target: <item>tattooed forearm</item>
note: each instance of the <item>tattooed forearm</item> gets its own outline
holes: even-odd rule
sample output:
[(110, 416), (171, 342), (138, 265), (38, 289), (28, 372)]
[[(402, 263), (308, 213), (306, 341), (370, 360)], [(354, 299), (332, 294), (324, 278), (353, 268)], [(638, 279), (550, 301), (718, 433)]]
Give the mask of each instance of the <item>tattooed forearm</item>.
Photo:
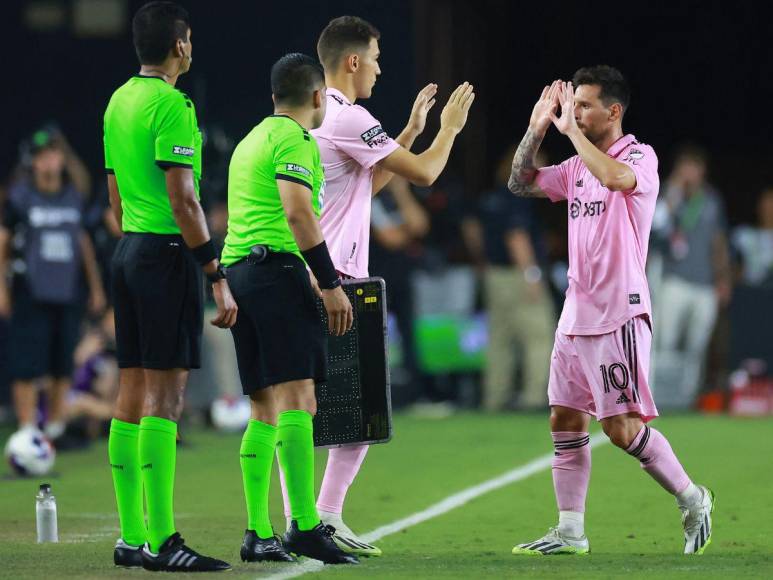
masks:
[(529, 128), (518, 147), (513, 159), (510, 177), (508, 183), (509, 190), (516, 195), (530, 197), (542, 197), (545, 195), (534, 182), (537, 173), (537, 169), (534, 164), (534, 158), (545, 135), (539, 136)]

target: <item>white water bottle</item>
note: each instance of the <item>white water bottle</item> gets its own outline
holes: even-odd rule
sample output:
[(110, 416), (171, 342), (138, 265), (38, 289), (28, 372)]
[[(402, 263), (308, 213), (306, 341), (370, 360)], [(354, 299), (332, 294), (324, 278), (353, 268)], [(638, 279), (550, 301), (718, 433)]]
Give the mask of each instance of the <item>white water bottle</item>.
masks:
[(36, 500), (37, 543), (54, 542), (58, 542), (57, 510), (55, 497), (51, 494), (51, 488), (50, 484), (45, 483), (40, 485)]

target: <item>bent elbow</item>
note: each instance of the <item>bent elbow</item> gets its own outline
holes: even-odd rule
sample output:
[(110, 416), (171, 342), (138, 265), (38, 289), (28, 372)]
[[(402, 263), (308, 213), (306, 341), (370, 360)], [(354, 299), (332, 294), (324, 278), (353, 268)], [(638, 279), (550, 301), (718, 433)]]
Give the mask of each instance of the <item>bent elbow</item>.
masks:
[(436, 180), (438, 176), (425, 171), (423, 171), (414, 176), (414, 178), (410, 181), (415, 185), (421, 187), (429, 187), (433, 185)]
[(635, 179), (632, 184), (629, 174), (624, 173), (614, 173), (605, 175), (599, 180), (602, 186), (611, 191), (627, 191), (635, 186)]

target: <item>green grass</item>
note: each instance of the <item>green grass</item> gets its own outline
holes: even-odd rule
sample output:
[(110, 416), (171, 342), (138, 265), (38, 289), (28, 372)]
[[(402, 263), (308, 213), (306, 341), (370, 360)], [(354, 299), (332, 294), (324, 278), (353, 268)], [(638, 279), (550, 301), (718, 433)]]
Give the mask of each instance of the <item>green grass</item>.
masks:
[[(678, 416), (656, 421), (695, 480), (710, 485), (718, 497), (713, 543), (702, 557), (683, 557), (679, 513), (673, 501), (630, 457), (608, 444), (595, 449), (586, 521), (593, 552), (588, 558), (528, 558), (509, 555), (514, 543), (538, 538), (555, 522), (555, 507), (549, 470), (481, 497), (463, 507), (381, 540), (384, 557), (367, 560), (357, 567), (328, 569), (307, 577), (428, 578), (520, 577), (535, 578), (773, 578), (773, 421), (718, 417)], [(516, 415), (489, 416), (466, 414), (442, 420), (396, 417), (394, 441), (373, 448), (347, 502), (346, 521), (356, 530), (367, 531), (422, 509), (455, 492), (498, 475), (551, 451), (545, 417)], [(35, 545), (34, 497), (38, 480), (0, 480), (0, 578), (135, 578), (145, 572), (112, 568), (112, 547), (118, 532), (105, 444), (98, 444), (87, 452), (63, 454), (57, 459), (58, 476), (50, 478), (57, 498), (61, 544)], [(238, 457), (239, 436), (199, 431), (186, 434), (191, 444), (179, 452), (176, 504), (178, 528), (192, 546), (234, 563), (232, 575), (255, 578), (288, 569), (286, 565), (243, 565), (237, 558), (245, 521)], [(272, 491), (273, 520), (277, 530), (284, 529), (278, 485)], [(318, 476), (324, 464), (324, 453), (318, 454)]]

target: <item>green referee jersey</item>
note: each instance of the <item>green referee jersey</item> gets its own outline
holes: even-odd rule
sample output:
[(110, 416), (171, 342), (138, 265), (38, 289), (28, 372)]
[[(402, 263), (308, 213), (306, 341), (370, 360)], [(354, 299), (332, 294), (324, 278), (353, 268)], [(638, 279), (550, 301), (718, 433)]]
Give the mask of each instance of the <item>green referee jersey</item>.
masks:
[(299, 124), (291, 118), (281, 115), (271, 115), (255, 127), (235, 148), (229, 167), (228, 192), (228, 231), (222, 255), (222, 262), (228, 266), (249, 255), (251, 246), (260, 244), (268, 246), (272, 251), (293, 253), (302, 257), (287, 220), (280, 197), (277, 180), (292, 181), (308, 188), (309, 200), (315, 214), (319, 218), (324, 191), (324, 175), (318, 147), (313, 137)]
[(137, 75), (131, 78), (113, 93), (104, 116), (104, 151), (106, 172), (115, 174), (122, 203), (123, 217), (122, 229), (127, 232), (167, 234), (181, 233), (172, 212), (166, 185), (164, 169), (175, 166), (192, 168), (197, 195), (201, 173), (201, 155), (202, 139), (197, 123), (194, 105), (189, 97), (160, 78)]

